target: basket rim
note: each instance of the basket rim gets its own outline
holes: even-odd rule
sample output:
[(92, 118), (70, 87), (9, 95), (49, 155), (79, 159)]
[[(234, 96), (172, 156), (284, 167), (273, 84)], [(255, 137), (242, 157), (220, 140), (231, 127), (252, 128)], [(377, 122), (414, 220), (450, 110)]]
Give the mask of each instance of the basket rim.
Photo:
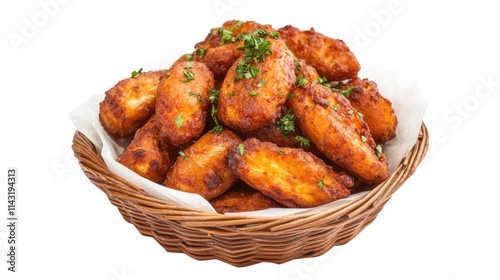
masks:
[(72, 149), (82, 169), (89, 179), (94, 183), (109, 196), (132, 201), (139, 210), (153, 215), (159, 215), (166, 219), (174, 219), (182, 222), (183, 226), (209, 229), (213, 227), (238, 227), (238, 233), (258, 231), (264, 229), (271, 231), (282, 231), (299, 226), (303, 228), (313, 228), (316, 221), (328, 217), (333, 222), (340, 222), (345, 219), (349, 219), (358, 215), (374, 205), (380, 203), (385, 203), (400, 186), (412, 175), (427, 153), (428, 147), (428, 131), (423, 121), (415, 144), (408, 154), (402, 159), (400, 164), (387, 180), (376, 186), (365, 195), (337, 207), (331, 209), (305, 212), (273, 217), (262, 217), (233, 213), (229, 215), (217, 213), (211, 213), (187, 207), (172, 204), (164, 200), (155, 197), (143, 191), (141, 187), (134, 185), (108, 169), (103, 159), (95, 146), (84, 134), (77, 130), (74, 135)]

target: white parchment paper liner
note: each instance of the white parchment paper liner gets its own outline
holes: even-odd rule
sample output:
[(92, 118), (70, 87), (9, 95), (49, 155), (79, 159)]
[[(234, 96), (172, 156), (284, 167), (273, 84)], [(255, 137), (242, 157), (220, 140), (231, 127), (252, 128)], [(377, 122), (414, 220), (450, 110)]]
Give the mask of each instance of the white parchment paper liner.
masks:
[[(371, 66), (365, 66), (359, 74), (359, 78), (367, 78), (377, 83), (380, 91), (383, 96), (391, 100), (398, 119), (398, 124), (396, 132), (396, 137), (384, 145), (383, 150), (389, 164), (389, 169), (391, 173), (396, 169), (400, 162), (409, 152), (416, 142), (428, 102), (425, 96), (420, 92), (416, 76), (412, 71), (393, 71)], [(133, 184), (142, 188), (151, 195), (177, 205), (209, 212), (216, 213), (212, 206), (200, 195), (182, 192), (165, 187), (143, 178), (116, 161), (117, 156), (123, 151), (123, 147), (111, 139), (104, 131), (98, 119), (99, 104), (104, 98), (104, 94), (94, 96), (71, 112), (70, 118), (77, 130), (84, 134), (96, 147), (100, 152), (106, 164), (110, 170)], [(306, 211), (320, 211), (324, 209), (332, 209), (352, 200), (361, 199), (367, 192), (353, 194), (347, 198), (313, 208), (276, 208), (250, 212), (228, 213), (228, 216), (232, 214), (249, 216), (274, 217), (299, 213)]]

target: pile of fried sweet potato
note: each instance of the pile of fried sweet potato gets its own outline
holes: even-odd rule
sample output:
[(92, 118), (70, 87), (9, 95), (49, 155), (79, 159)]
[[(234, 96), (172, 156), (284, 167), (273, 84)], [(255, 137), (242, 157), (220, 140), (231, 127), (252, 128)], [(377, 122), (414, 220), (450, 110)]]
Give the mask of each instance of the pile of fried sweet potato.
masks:
[(201, 195), (210, 202), (218, 213), (258, 210), (273, 207), (314, 207), (346, 197), (356, 190), (380, 183), (389, 177), (387, 163), (382, 148), (384, 143), (394, 137), (397, 121), (391, 102), (380, 94), (375, 82), (358, 76), (361, 64), (342, 40), (330, 38), (312, 29), (304, 31), (289, 25), (279, 29), (251, 21), (227, 21), (220, 27), (212, 29), (204, 40), (196, 44), (193, 52), (182, 56), (168, 69), (143, 72), (142, 68), (109, 89), (100, 105), (99, 119), (106, 132), (115, 139), (130, 139), (130, 143), (116, 160), (141, 176), (170, 188)]

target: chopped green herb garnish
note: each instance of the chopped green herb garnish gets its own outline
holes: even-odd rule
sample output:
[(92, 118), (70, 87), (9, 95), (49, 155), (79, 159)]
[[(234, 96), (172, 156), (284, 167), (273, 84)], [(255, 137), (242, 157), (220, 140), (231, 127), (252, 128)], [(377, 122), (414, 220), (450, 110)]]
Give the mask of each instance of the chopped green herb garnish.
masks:
[(258, 67), (252, 66), (246, 62), (242, 60), (240, 60), (236, 68), (236, 76), (233, 81), (237, 81), (243, 78), (250, 79), (257, 77), (260, 73), (260, 71)]
[(326, 78), (327, 77), (322, 77), (312, 83), (319, 84), (325, 86), (329, 88), (331, 88), (331, 85)]
[(296, 81), (296, 85), (299, 86), (305, 85), (306, 84), (310, 82), (308, 80), (304, 78), (302, 74), (301, 74), (297, 77)]
[(180, 150), (178, 151), (179, 155), (180, 155), (186, 159), (186, 160), (190, 157), (188, 156), (183, 152), (185, 151)]
[(195, 50), (196, 55), (197, 55), (201, 58), (203, 58), (205, 56), (206, 52), (207, 49), (205, 48), (199, 48)]
[(134, 70), (132, 73), (131, 71), (131, 78), (133, 78), (141, 74), (143, 74), (143, 69), (142, 67), (137, 71)]
[(289, 100), (295, 97), (296, 96), (296, 92), (293, 92), (289, 94), (286, 99)]
[(223, 44), (235, 42), (239, 40), (239, 38), (235, 37), (232, 36), (232, 32), (237, 28), (244, 22), (242, 21), (238, 21), (237, 23), (232, 26), (228, 29), (224, 29), (223, 27), (220, 28), (218, 34), (221, 35), (220, 45), (225, 45)]
[(240, 155), (243, 155), (244, 153), (244, 145), (240, 143), (238, 146), (238, 148)]
[(277, 31), (273, 31), (275, 32), (271, 32), (269, 35), (271, 38), (276, 39), (280, 38), (280, 33)]
[(326, 176), (325, 174), (322, 179), (318, 182), (317, 186), (322, 189), (324, 186), (324, 180)]
[(258, 92), (254, 90), (251, 91), (247, 93), (250, 94), (248, 95), (254, 96), (258, 95)]
[(177, 115), (174, 122), (177, 128), (180, 128), (182, 126), (183, 122), (182, 115)]
[(366, 142), (367, 140), (367, 139), (363, 134), (361, 137), (362, 142)]
[(377, 157), (381, 157), (383, 154), (383, 150), (381, 145), (377, 145), (375, 149)]
[(193, 54), (187, 53), (189, 54), (185, 54), (185, 56), (184, 56), (187, 61), (194, 61), (194, 58)]
[(195, 93), (191, 91), (190, 90), (189, 95), (192, 96), (197, 97), (199, 103), (202, 104), (204, 103), (202, 96), (198, 93)]
[(278, 150), (277, 152), (282, 155), (286, 155), (286, 152), (282, 150)]
[(310, 147), (310, 140), (302, 136), (298, 136), (298, 134), (294, 139), (299, 142), (301, 147), (306, 148), (306, 149)]
[(215, 134), (218, 134), (222, 132), (223, 128), (223, 126), (222, 125), (218, 125), (216, 126), (209, 131), (213, 133)]
[(258, 88), (260, 88), (266, 84), (267, 80), (268, 79), (264, 79), (260, 81), (257, 85)]
[(297, 70), (302, 70), (302, 65), (301, 65), (299, 60), (298, 59), (294, 59), (294, 63)]
[(212, 89), (208, 92), (210, 92), (209, 100), (211, 104), (211, 116), (213, 120), (216, 125), (211, 131), (216, 134), (220, 133), (223, 129), (222, 124), (221, 126), (216, 116), (217, 110), (215, 103), (218, 99), (220, 91), (215, 89)]
[(333, 89), (331, 89), (339, 93), (347, 98), (349, 98), (350, 95), (352, 91), (352, 89), (356, 88), (353, 86), (349, 86), (347, 89), (343, 90), (337, 89), (337, 87)]
[(185, 79), (181, 81), (183, 82), (190, 82), (194, 80), (194, 77), (195, 73), (190, 70), (186, 71), (183, 71), (183, 74), (185, 78)]
[(294, 125), (295, 117), (289, 110), (288, 110), (285, 116), (276, 121), (276, 128), (281, 132), (284, 137), (289, 136), (287, 135), (295, 131)]
[(244, 35), (243, 39), (245, 45), (237, 49), (243, 50), (245, 59), (244, 60), (240, 60), (238, 65), (236, 68), (236, 72), (237, 76), (234, 81), (244, 78), (249, 79), (254, 78), (260, 74), (260, 70), (256, 67), (250, 64), (255, 63), (263, 62), (267, 56), (271, 55), (272, 53), (270, 49), (271, 42), (264, 38), (268, 36), (272, 36), (264, 30), (257, 30), (252, 33)]
[(364, 119), (364, 114), (360, 113), (362, 112), (357, 112), (359, 119), (362, 120)]
[(352, 116), (354, 112), (354, 110), (351, 110), (347, 111), (348, 114)]
[(330, 105), (328, 106), (336, 112), (338, 112), (338, 109), (340, 105), (338, 103), (334, 105)]

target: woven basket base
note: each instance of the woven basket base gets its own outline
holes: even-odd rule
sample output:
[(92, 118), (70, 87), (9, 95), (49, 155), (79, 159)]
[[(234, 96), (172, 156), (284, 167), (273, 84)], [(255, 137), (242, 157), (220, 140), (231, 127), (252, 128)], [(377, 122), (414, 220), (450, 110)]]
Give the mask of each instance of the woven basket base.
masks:
[(398, 189), (414, 172), (425, 156), (428, 148), (428, 131), (423, 123), (416, 144), (392, 175), (384, 182), (377, 186), (362, 198), (333, 209), (314, 213), (290, 215), (276, 218), (248, 217), (240, 215), (225, 215), (204, 212), (174, 205), (149, 195), (140, 188), (126, 181), (109, 170), (93, 144), (80, 132), (75, 132), (72, 149), (82, 169), (91, 182), (106, 194), (111, 203), (116, 206), (125, 220), (134, 225), (142, 235), (152, 237), (169, 252), (180, 252), (198, 260), (216, 259), (238, 267), (247, 266), (262, 262), (282, 263), (295, 259), (322, 255), (335, 246), (346, 244), (356, 236), (368, 225), (373, 222), (385, 204)]

